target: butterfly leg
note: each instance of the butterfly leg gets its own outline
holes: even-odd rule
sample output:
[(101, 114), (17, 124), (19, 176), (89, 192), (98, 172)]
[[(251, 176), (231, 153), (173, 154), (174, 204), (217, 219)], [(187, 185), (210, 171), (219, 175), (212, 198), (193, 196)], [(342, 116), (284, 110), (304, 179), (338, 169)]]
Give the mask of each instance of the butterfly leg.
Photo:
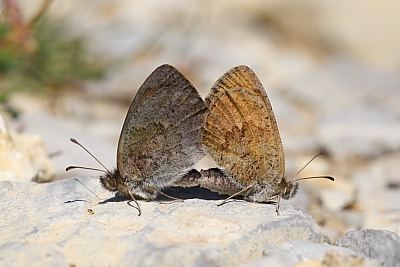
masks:
[(181, 202), (185, 201), (183, 199), (171, 196), (165, 193), (161, 190), (158, 189), (154, 187), (153, 188), (158, 194), (163, 196), (173, 201), (167, 202), (160, 202), (160, 204), (169, 204), (177, 202)]
[[(183, 202), (183, 199), (177, 198), (169, 195), (163, 192), (161, 188), (158, 186), (147, 183), (143, 183), (141, 187), (140, 186), (141, 192), (141, 194), (145, 196), (144, 199), (147, 201), (151, 201), (155, 199), (160, 195), (161, 195), (169, 199), (174, 200), (171, 202), (176, 202), (178, 201)], [(164, 204), (166, 203), (161, 203)]]
[[(139, 204), (134, 196), (130, 190), (128, 190), (128, 192), (131, 198), (131, 200), (127, 202), (128, 205), (137, 209), (138, 211), (138, 216), (142, 215), (141, 214), (141, 209)], [(130, 203), (133, 201), (136, 205), (137, 206), (134, 206)]]
[(249, 185), (249, 186), (231, 195), (222, 202), (216, 206), (221, 206), (227, 203), (228, 201), (229, 200), (236, 196), (241, 195), (249, 190), (253, 187), (255, 186), (253, 185)]
[(276, 207), (276, 211), (278, 217), (280, 214), (279, 212), (280, 206), (281, 195), (279, 193), (277, 202)]
[(274, 204), (276, 208), (276, 212), (279, 217), (280, 214), (279, 212), (280, 208), (281, 195), (279, 194), (272, 196), (266, 201), (270, 203), (270, 204)]

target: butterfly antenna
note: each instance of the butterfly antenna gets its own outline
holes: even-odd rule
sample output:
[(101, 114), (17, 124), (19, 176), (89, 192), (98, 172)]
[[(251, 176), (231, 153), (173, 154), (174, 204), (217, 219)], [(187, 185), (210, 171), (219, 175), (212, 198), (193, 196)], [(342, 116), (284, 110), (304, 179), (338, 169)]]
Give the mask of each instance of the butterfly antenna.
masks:
[(325, 155), (325, 153), (321, 152), (319, 153), (314, 156), (299, 170), (294, 177), (297, 177), (310, 163), (318, 157), (321, 156)]
[(295, 182), (302, 180), (315, 179), (327, 179), (333, 181), (335, 181), (334, 177), (330, 176), (312, 176), (308, 177), (305, 177), (299, 178), (295, 180), (292, 181)]
[(69, 166), (64, 170), (69, 171), (73, 169), (79, 169), (92, 170), (101, 172), (105, 173), (109, 173), (107, 171), (95, 168), (88, 167), (78, 166)]
[[(106, 171), (106, 172), (112, 176), (114, 176), (113, 175), (107, 167), (99, 160), (87, 149), (75, 139), (73, 138), (71, 138), (70, 141), (75, 144), (79, 146), (84, 150), (98, 162)], [(77, 166), (71, 166), (67, 167), (68, 170), (73, 169), (74, 169), (74, 167), (79, 167)], [(73, 168), (69, 168), (69, 167), (73, 167)], [(87, 167), (82, 167), (85, 168)], [(97, 170), (99, 169), (94, 169)]]

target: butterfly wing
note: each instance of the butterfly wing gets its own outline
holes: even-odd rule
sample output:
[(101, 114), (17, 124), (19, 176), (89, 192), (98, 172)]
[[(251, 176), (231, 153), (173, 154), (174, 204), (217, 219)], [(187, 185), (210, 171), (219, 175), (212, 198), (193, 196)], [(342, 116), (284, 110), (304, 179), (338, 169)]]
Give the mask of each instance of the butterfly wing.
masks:
[(201, 141), (202, 123), (207, 109), (204, 102), (192, 84), (176, 69), (169, 65), (162, 65), (152, 72), (139, 89), (130, 107), (122, 129), (119, 141), (117, 155), (117, 165), (121, 176), (129, 180), (144, 180), (149, 178), (172, 177), (179, 175), (192, 166), (203, 156)]
[(203, 143), (214, 160), (239, 182), (244, 186), (248, 185), (257, 181), (267, 182), (283, 178), (285, 169), (284, 152), (278, 129), (272, 108), (263, 86), (253, 71), (248, 66), (238, 66), (225, 73), (213, 86), (209, 95), (205, 100), (209, 110), (204, 123)]

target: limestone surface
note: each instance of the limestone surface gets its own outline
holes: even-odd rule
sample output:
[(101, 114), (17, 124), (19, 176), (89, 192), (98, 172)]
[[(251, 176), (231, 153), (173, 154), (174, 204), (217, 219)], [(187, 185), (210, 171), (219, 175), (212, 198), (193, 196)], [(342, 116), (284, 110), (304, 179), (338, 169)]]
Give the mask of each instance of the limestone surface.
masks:
[(259, 266), (264, 267), (283, 266), (326, 266), (324, 267), (332, 266), (354, 266), (373, 267), (381, 266), (377, 260), (371, 259), (364, 255), (343, 247), (339, 247), (324, 243), (325, 244), (318, 244), (303, 240), (301, 241), (290, 241), (283, 244), (278, 248), (274, 247), (269, 247), (265, 249), (262, 258), (250, 263), (245, 267)]
[(29, 182), (0, 181), (0, 211), (4, 216), (0, 216), (0, 266), (181, 266), (275, 266), (303, 266), (307, 263), (313, 266), (341, 266), (341, 263), (349, 263), (349, 266), (378, 266), (375, 258), (385, 266), (397, 266), (398, 262), (399, 237), (393, 233), (378, 231), (370, 231), (349, 233), (338, 242), (337, 246), (331, 245), (311, 216), (287, 202), (282, 203), (280, 217), (275, 214), (275, 205), (251, 203), (237, 200), (218, 207), (221, 196), (197, 188), (187, 189), (171, 189), (167, 193), (184, 198), (183, 202), (168, 202), (164, 199), (150, 202), (139, 201), (143, 215), (138, 216), (137, 209), (127, 204), (127, 199), (122, 199), (101, 188), (97, 176), (66, 179), (44, 184)]
[(389, 231), (380, 230), (364, 229), (366, 230), (355, 231), (351, 231), (337, 241), (336, 244), (339, 246), (346, 247), (363, 254), (371, 258), (375, 258), (380, 262), (382, 266), (400, 266), (400, 237), (396, 234)]
[(6, 125), (5, 121), (0, 115), (0, 180), (17, 181), (28, 181), (32, 180), (38, 182), (48, 182), (54, 179), (55, 170), (50, 160), (45, 146), (41, 138), (37, 135), (21, 134), (10, 131)]
[[(218, 207), (219, 200), (214, 200), (206, 194), (195, 193), (190, 200), (190, 194), (186, 193), (184, 202), (174, 202), (156, 201), (150, 202), (140, 201), (142, 215), (138, 217), (136, 209), (128, 205), (126, 200), (120, 199), (102, 189), (96, 177), (90, 178), (79, 178), (80, 183), (73, 179), (68, 179), (45, 184), (0, 181), (0, 212), (7, 215), (0, 218), (0, 266), (21, 266), (27, 263), (31, 266), (61, 266), (71, 264), (78, 266), (172, 266), (237, 266), (262, 257), (265, 246), (277, 247), (286, 242), (296, 240), (305, 240), (318, 244), (326, 240), (311, 217), (288, 203), (283, 203), (280, 216), (276, 214), (274, 205), (234, 201)], [(87, 188), (95, 192), (100, 199), (90, 192)]]

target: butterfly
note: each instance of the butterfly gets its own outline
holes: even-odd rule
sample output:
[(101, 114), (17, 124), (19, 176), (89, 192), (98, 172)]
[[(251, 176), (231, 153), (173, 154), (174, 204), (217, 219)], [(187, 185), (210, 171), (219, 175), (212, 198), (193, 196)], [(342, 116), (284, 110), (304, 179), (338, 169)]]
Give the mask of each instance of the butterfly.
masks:
[[(138, 91), (130, 106), (121, 131), (117, 151), (117, 169), (110, 171), (76, 140), (71, 138), (71, 141), (80, 146), (91, 155), (103, 166), (105, 174), (100, 177), (100, 182), (105, 189), (130, 198), (136, 202), (140, 214), (140, 208), (135, 198), (151, 200), (162, 194), (162, 189), (173, 185), (178, 180), (187, 173), (194, 164), (204, 156), (204, 150), (202, 146), (202, 125), (207, 109), (204, 102), (195, 88), (177, 69), (172, 66), (165, 64), (154, 70), (145, 81)], [(67, 170), (78, 168), (99, 170), (99, 169), (76, 166), (69, 166)]]
[[(247, 200), (253, 202), (269, 202), (273, 200), (277, 203), (277, 211), (279, 215), (279, 204), (281, 198), (288, 199), (293, 197), (298, 189), (298, 180), (321, 178), (333, 180), (333, 177), (325, 176), (306, 177), (297, 179), (291, 179), (285, 176), (285, 158), (284, 151), (278, 128), (271, 104), (261, 82), (253, 71), (248, 66), (238, 66), (231, 69), (216, 81), (205, 101), (208, 109), (204, 122), (204, 129), (202, 139), (207, 151), (221, 168), (214, 168), (203, 170), (199, 174), (187, 175), (181, 183), (188, 187), (197, 185), (219, 193), (231, 195), (227, 200), (240, 194)], [(310, 163), (319, 154), (306, 164)], [(303, 170), (305, 166), (298, 172)]]

